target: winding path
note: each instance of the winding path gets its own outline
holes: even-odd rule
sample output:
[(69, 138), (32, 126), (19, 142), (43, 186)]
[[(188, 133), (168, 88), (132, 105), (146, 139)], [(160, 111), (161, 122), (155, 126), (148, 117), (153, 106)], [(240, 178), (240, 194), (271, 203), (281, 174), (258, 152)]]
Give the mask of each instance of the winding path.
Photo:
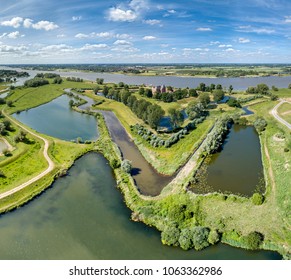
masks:
[(45, 158), (48, 164), (48, 168), (38, 175), (34, 177), (26, 182), (12, 189), (1, 194), (0, 195), (0, 199), (2, 199), (11, 195), (23, 189), (42, 178), (45, 176), (54, 169), (55, 165), (53, 161), (51, 159), (48, 154), (49, 143), (48, 140), (43, 137), (36, 134), (37, 133), (32, 132), (22, 125), (17, 123), (14, 119), (7, 115), (3, 110), (2, 112), (4, 116), (19, 127), (20, 127), (24, 130), (30, 134), (43, 141), (45, 145), (44, 146), (43, 155)]
[(286, 126), (291, 130), (291, 124), (287, 122), (287, 121), (280, 117), (277, 111), (277, 110), (282, 104), (286, 102), (286, 103), (290, 103), (291, 105), (291, 102), (287, 101), (282, 99), (271, 111), (271, 114), (281, 123)]

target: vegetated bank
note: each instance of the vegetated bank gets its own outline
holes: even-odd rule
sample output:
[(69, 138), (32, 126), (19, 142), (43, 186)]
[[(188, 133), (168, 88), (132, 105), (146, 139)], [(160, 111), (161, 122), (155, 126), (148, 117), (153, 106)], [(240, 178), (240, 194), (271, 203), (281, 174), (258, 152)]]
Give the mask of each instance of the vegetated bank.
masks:
[[(274, 159), (282, 161), (281, 154), (281, 146), (274, 150), (270, 161), (265, 167), (265, 175), (267, 183), (267, 190), (263, 200), (242, 198), (234, 195), (226, 195), (216, 193), (204, 196), (192, 194), (185, 189), (195, 170), (191, 170), (190, 174), (169, 188), (158, 197), (151, 198), (140, 195), (135, 186), (132, 178), (125, 168), (118, 148), (111, 140), (103, 118), (99, 115), (99, 129), (101, 136), (96, 142), (94, 149), (103, 153), (109, 161), (114, 170), (118, 185), (123, 193), (128, 207), (133, 211), (132, 218), (143, 222), (160, 230), (163, 243), (169, 245), (180, 246), (184, 249), (194, 248), (199, 250), (211, 244), (221, 241), (232, 245), (250, 249), (269, 249), (278, 251), (286, 257), (290, 257), (290, 233), (284, 225), (288, 225), (290, 219), (287, 215), (289, 206), (288, 185), (288, 176), (283, 177), (281, 182), (277, 182), (275, 188), (273, 184), (274, 179), (271, 175), (273, 169)], [(261, 137), (264, 162), (266, 164), (266, 159), (271, 152), (269, 149), (273, 132), (277, 133), (279, 127), (272, 118), (268, 117), (268, 125), (262, 133)], [(275, 103), (258, 104), (262, 115), (266, 113), (267, 105), (271, 108)], [(204, 157), (202, 147), (197, 154), (195, 160), (202, 162)], [(278, 212), (274, 210), (281, 206), (283, 200), (285, 205)], [(276, 177), (283, 170), (274, 170)], [(282, 129), (287, 140), (288, 138), (283, 128)], [(49, 182), (43, 182), (48, 187)], [(289, 159), (287, 155), (283, 159)], [(285, 189), (281, 188), (282, 183)]]

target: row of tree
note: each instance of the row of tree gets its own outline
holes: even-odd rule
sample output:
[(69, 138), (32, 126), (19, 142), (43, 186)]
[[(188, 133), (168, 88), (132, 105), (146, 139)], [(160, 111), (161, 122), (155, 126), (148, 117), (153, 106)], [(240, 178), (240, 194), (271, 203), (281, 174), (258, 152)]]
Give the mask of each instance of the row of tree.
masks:
[(36, 77), (32, 79), (30, 79), (25, 81), (24, 86), (29, 87), (37, 87), (42, 86), (50, 83), (49, 82), (49, 81), (43, 78), (40, 78)]

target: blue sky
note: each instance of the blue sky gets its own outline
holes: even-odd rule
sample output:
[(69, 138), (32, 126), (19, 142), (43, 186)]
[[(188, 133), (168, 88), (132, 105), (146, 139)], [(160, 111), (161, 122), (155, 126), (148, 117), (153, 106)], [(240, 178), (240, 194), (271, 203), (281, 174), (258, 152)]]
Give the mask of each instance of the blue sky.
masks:
[(1, 0), (0, 21), (0, 64), (37, 63), (291, 63), (291, 0), (188, 0), (184, 1), (148, 0), (115, 1), (109, 0), (49, 0), (45, 1), (33, 0)]

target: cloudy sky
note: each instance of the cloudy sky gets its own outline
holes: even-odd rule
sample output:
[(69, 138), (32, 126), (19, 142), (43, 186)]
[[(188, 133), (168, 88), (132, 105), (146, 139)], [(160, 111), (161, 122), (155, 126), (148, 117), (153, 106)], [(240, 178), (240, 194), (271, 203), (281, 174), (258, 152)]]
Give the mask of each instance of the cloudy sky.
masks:
[(178, 1), (164, 0), (113, 0), (48, 0), (44, 1), (34, 0), (0, 0), (0, 64), (39, 63), (267, 63), (291, 63), (291, 0), (182, 0)]

